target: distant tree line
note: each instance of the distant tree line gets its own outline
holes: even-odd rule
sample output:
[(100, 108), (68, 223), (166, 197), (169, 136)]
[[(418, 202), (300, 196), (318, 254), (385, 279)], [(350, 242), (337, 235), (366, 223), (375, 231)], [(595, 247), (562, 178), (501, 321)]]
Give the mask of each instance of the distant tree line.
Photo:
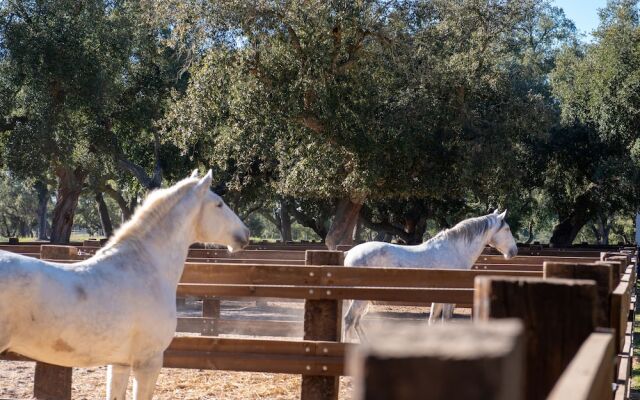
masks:
[(24, 1), (0, 4), (0, 142), (2, 175), (0, 203), (17, 189), (24, 198), (0, 209), (0, 235), (32, 230), (56, 243), (68, 243), (73, 224), (98, 228), (108, 236), (119, 222), (128, 218), (146, 192), (187, 175), (193, 167), (215, 169), (215, 188), (242, 217), (262, 233), (274, 228), (285, 241), (306, 229), (333, 246), (351, 241), (355, 237), (418, 243), (429, 233), (498, 207), (509, 209), (509, 222), (523, 241), (539, 240), (544, 231), (553, 245), (562, 246), (587, 236), (605, 244), (612, 233), (624, 241), (632, 240), (631, 220), (639, 209), (640, 155), (640, 26), (637, 0), (611, 0), (600, 12), (600, 24), (591, 42), (584, 41), (561, 9), (544, 0), (289, 1), (192, 0), (128, 1)]

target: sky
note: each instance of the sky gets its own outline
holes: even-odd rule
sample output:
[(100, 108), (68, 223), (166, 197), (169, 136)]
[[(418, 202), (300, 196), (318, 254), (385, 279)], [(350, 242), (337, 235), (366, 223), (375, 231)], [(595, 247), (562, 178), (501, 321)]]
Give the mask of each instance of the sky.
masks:
[(603, 8), (606, 4), (607, 0), (554, 0), (555, 5), (561, 7), (564, 11), (566, 16), (572, 20), (573, 20), (578, 30), (582, 33), (586, 34), (585, 40), (590, 40), (590, 36), (589, 33), (596, 28), (599, 22), (598, 15), (598, 9)]

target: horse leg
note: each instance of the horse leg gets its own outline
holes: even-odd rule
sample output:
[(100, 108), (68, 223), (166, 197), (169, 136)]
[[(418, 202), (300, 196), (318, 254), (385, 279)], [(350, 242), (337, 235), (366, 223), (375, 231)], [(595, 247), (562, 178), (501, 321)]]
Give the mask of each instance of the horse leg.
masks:
[(369, 301), (355, 300), (352, 301), (346, 314), (344, 319), (345, 323), (345, 339), (349, 337), (349, 333), (354, 329), (361, 341), (364, 337), (362, 333), (364, 333), (360, 325), (361, 318), (368, 312)]
[(358, 319), (358, 321), (355, 327), (355, 329), (358, 335), (360, 342), (363, 343), (368, 342), (367, 336), (365, 333), (365, 332), (360, 323), (360, 319)]
[(430, 311), (429, 319), (428, 320), (428, 324), (431, 325), (435, 324), (438, 318), (443, 310), (443, 303), (432, 303)]
[(139, 364), (134, 364), (133, 368), (134, 382), (134, 400), (152, 400), (153, 393), (155, 388), (156, 381), (161, 369), (163, 360), (163, 353), (159, 353), (151, 358)]
[(444, 304), (443, 311), (443, 320), (447, 320), (452, 318), (453, 312), (455, 308), (455, 304), (447, 303), (448, 304)]
[(107, 371), (107, 400), (125, 400), (130, 370), (130, 366), (120, 365), (109, 365)]

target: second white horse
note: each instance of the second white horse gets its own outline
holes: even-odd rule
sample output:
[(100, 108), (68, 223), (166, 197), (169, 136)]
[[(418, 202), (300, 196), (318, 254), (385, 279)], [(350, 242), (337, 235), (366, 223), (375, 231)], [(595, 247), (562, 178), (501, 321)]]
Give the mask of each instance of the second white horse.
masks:
[[(452, 228), (443, 231), (424, 243), (414, 246), (403, 246), (380, 242), (369, 242), (358, 245), (348, 251), (344, 261), (344, 266), (356, 266), (422, 268), (470, 269), (487, 245), (494, 247), (503, 254), (505, 258), (509, 259), (517, 255), (517, 246), (509, 227), (505, 220), (506, 212), (500, 213), (496, 210), (493, 214), (467, 219), (459, 223)], [(347, 337), (355, 331), (361, 340), (365, 339), (365, 335), (361, 325), (361, 319), (368, 312), (369, 301), (356, 300), (351, 303), (345, 316), (345, 333)], [(434, 323), (442, 312), (443, 318), (450, 318), (455, 304), (432, 303), (429, 324)]]

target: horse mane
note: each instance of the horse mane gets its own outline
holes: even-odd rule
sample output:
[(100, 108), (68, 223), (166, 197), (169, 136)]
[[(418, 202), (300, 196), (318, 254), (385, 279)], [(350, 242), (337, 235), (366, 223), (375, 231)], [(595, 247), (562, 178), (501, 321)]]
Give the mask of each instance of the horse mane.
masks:
[(497, 222), (496, 215), (492, 214), (483, 216), (470, 218), (460, 222), (453, 227), (440, 232), (433, 238), (441, 238), (451, 240), (458, 240), (463, 239), (467, 242), (471, 242), (476, 237), (484, 234), (485, 232), (494, 227)]
[(179, 182), (175, 185), (167, 188), (156, 189), (149, 193), (141, 205), (135, 211), (131, 218), (121, 226), (117, 230), (112, 237), (103, 248), (98, 251), (97, 254), (103, 253), (118, 244), (129, 239), (138, 239), (144, 236), (149, 230), (156, 229), (158, 224), (175, 205), (182, 199), (186, 192), (193, 188), (199, 180), (198, 178), (186, 178)]

